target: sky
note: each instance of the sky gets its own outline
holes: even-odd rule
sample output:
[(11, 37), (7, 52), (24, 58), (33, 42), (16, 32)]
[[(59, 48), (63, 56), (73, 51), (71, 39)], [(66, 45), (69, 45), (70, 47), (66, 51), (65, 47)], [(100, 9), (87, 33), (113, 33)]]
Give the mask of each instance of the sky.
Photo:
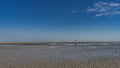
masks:
[(76, 40), (83, 41), (120, 41), (120, 0), (0, 0), (0, 41), (72, 41)]

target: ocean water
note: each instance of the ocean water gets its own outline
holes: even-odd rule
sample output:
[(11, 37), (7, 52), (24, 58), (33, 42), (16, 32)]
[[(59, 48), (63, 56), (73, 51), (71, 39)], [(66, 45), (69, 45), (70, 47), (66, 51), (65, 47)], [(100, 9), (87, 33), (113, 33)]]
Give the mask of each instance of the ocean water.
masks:
[(102, 44), (78, 44), (78, 46), (74, 46), (73, 44), (61, 45), (39, 45), (41, 46), (37, 45), (38, 46), (32, 45), (28, 46), (27, 44), (27, 46), (23, 45), (25, 46), (19, 45), (0, 45), (0, 62), (2, 62), (8, 60), (11, 62), (24, 62), (39, 61), (49, 61), (60, 60), (64, 60), (68, 59), (67, 60), (71, 59), (78, 60), (82, 60), (87, 59), (93, 57), (116, 57), (120, 56), (120, 45), (117, 45), (104, 43), (104, 45)]

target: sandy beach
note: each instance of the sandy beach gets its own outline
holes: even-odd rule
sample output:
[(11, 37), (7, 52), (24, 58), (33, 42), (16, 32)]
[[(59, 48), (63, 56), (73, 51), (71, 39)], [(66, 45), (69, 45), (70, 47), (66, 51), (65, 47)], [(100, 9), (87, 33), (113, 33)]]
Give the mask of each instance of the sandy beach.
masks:
[(36, 46), (32, 45), (28, 46), (8, 45), (1, 45), (0, 48), (0, 67), (5, 68), (119, 68), (120, 66), (120, 46), (118, 45), (110, 45), (98, 46), (92, 45), (94, 46), (88, 45), (80, 45), (76, 47), (72, 45), (58, 45), (60, 46), (52, 45), (45, 46), (45, 45)]

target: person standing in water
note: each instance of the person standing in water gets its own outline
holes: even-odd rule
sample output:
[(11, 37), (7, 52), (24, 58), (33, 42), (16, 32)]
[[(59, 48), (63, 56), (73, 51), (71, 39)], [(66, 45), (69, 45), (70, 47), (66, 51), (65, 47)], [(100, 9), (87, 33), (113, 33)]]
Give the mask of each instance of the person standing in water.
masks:
[(74, 43), (75, 45), (76, 46), (77, 46), (77, 42), (78, 43), (76, 39)]

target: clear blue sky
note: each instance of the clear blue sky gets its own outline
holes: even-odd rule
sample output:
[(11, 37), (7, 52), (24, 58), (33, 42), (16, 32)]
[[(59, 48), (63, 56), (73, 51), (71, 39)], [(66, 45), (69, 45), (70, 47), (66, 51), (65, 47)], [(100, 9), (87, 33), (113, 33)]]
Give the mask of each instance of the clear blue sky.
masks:
[(120, 41), (120, 0), (0, 0), (0, 41), (72, 41), (76, 39), (80, 41)]

